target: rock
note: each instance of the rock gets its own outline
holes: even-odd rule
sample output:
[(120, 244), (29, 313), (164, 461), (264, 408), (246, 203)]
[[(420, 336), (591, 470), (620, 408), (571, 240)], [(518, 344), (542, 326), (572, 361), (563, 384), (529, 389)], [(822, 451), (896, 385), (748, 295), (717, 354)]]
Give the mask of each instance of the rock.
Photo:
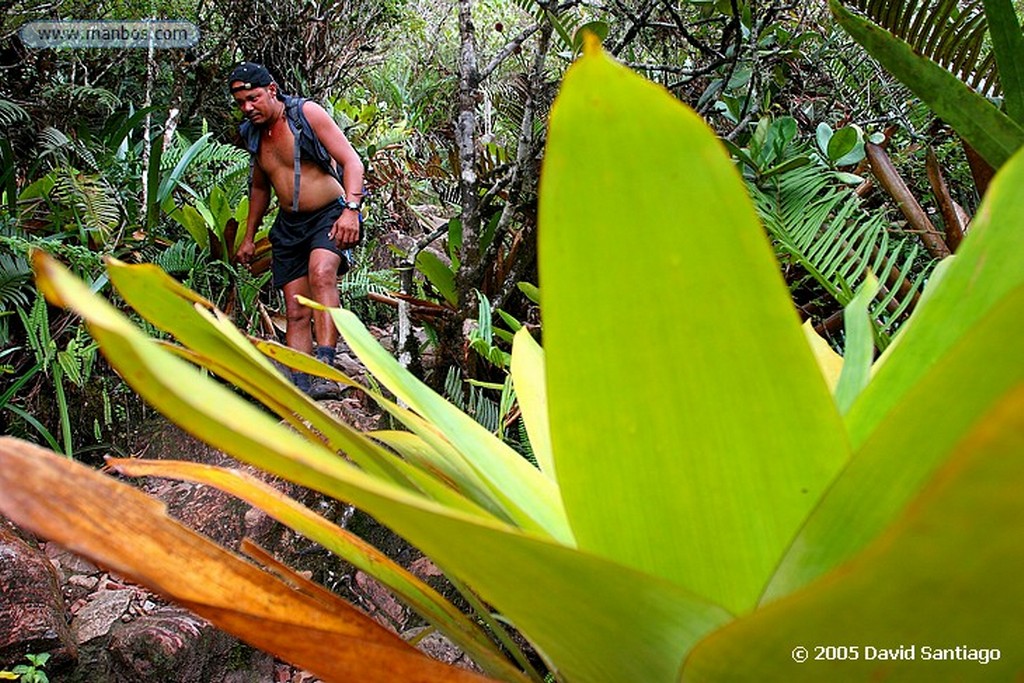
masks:
[(5, 524), (0, 523), (0, 618), (0, 668), (17, 663), (27, 654), (50, 653), (53, 667), (74, 660), (77, 656), (75, 644), (65, 618), (65, 605), (59, 586), (57, 572), (45, 555), (14, 534)]
[[(425, 654), (434, 659), (450, 665), (482, 673), (482, 669), (448, 638), (439, 632), (433, 631), (420, 639), (416, 647)], [(417, 627), (402, 634), (402, 638), (408, 641), (414, 641), (427, 627)]]
[(227, 683), (240, 683), (271, 680), (274, 665), (272, 656), (254, 650), (181, 608), (167, 606), (118, 628), (111, 639), (110, 649), (114, 667), (114, 680), (118, 683), (206, 683), (212, 681)]
[(404, 606), (395, 598), (391, 592), (377, 581), (362, 571), (357, 571), (355, 575), (355, 591), (360, 595), (363, 609), (379, 623), (387, 628), (396, 632), (404, 627), (408, 619), (408, 615)]

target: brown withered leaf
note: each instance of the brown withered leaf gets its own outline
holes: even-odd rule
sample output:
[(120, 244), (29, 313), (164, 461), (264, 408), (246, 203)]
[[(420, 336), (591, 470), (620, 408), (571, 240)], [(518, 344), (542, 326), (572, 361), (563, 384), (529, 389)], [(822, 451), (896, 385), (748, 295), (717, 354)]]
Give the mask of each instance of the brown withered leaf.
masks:
[(20, 525), (177, 602), (249, 644), (279, 656), (329, 682), (358, 681), (484, 681), (489, 679), (431, 660), (345, 602), (295, 591), (284, 582), (170, 518), (162, 504), (128, 485), (34, 445), (7, 436), (0, 439), (0, 513)]

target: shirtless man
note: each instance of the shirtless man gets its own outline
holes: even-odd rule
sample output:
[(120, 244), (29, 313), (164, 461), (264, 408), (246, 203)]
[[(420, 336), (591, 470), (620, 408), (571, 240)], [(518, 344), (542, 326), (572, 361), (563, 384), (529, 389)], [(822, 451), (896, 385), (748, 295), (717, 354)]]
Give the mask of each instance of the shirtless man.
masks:
[[(275, 286), (283, 289), (286, 305), (286, 344), (311, 355), (314, 351), (311, 317), (317, 343), (315, 357), (329, 364), (333, 362), (338, 333), (328, 314), (300, 305), (295, 297), (300, 295), (332, 308), (340, 305), (337, 283), (339, 271), (343, 273), (350, 267), (343, 251), (359, 242), (364, 167), (354, 148), (326, 111), (315, 102), (285, 99), (265, 66), (243, 62), (232, 71), (228, 83), (235, 102), (247, 119), (240, 130), (254, 158), (246, 232), (236, 255), (241, 264), (250, 262), (254, 254), (254, 236), (269, 207), (271, 187), (279, 202), (279, 211), (269, 234), (272, 247), (272, 269)], [(308, 137), (297, 162), (296, 137), (286, 115), (286, 102), (298, 108), (325, 152), (321, 160), (310, 158)], [(292, 373), (295, 384), (315, 399), (337, 396), (339, 389), (335, 383), (301, 373)], [(331, 158), (342, 173), (331, 172)]]

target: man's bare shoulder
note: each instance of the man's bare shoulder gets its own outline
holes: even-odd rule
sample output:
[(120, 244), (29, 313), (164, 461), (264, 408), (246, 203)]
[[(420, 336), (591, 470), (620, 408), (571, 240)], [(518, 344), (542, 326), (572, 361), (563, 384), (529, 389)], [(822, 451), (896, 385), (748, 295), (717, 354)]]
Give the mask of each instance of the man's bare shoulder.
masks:
[(314, 126), (330, 125), (335, 126), (337, 125), (324, 108), (319, 104), (311, 100), (306, 100), (302, 105), (302, 111), (308, 121)]

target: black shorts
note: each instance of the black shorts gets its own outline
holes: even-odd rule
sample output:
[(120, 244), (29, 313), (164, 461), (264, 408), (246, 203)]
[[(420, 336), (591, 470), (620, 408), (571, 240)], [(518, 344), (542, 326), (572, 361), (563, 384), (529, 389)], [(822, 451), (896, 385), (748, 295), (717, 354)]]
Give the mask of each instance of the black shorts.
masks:
[(333, 225), (344, 209), (336, 200), (317, 210), (308, 212), (288, 212), (280, 209), (269, 233), (269, 237), (272, 247), (272, 272), (275, 287), (281, 288), (289, 282), (308, 274), (309, 267), (309, 257), (313, 250), (319, 248), (330, 250), (342, 257), (339, 274), (346, 273), (349, 267), (347, 250), (341, 250), (329, 236)]

